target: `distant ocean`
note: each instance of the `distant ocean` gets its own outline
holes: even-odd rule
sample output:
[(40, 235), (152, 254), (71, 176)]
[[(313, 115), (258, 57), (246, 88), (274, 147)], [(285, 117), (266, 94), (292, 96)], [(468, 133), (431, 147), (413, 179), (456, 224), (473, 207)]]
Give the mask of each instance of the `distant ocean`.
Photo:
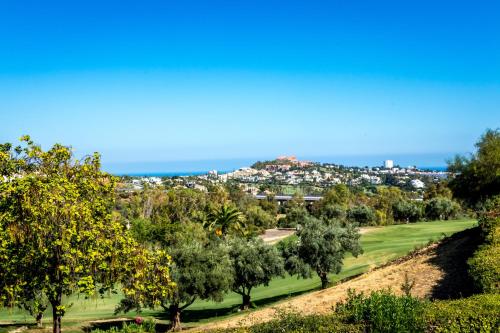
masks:
[[(145, 177), (176, 177), (191, 176), (195, 176), (207, 174), (211, 170), (204, 170), (202, 171), (185, 171), (171, 172), (173, 171), (167, 172), (138, 172), (120, 173), (116, 173), (110, 172), (117, 176)], [(423, 170), (437, 171), (440, 172), (447, 171), (447, 166), (420, 166), (422, 167), (417, 166), (418, 169)], [(234, 171), (235, 169), (231, 170), (223, 170), (225, 171), (217, 170), (218, 174), (223, 174)]]
[[(251, 166), (255, 161), (271, 160), (275, 157), (264, 156), (260, 158), (232, 159), (203, 160), (195, 161), (142, 162), (126, 162), (114, 163), (103, 161), (103, 169), (108, 172), (117, 175), (170, 177), (177, 176), (187, 176), (205, 174), (210, 170), (216, 170), (220, 173), (229, 172), (245, 167)], [(315, 161), (323, 163), (331, 163), (348, 166), (370, 167), (383, 165), (383, 161), (389, 159), (394, 161), (394, 164), (403, 167), (416, 166), (420, 169), (424, 169), (438, 171), (446, 171), (446, 160), (454, 156), (454, 154), (449, 153), (433, 154), (396, 154), (360, 156), (356, 155), (330, 156), (296, 156), (300, 160), (306, 160)]]

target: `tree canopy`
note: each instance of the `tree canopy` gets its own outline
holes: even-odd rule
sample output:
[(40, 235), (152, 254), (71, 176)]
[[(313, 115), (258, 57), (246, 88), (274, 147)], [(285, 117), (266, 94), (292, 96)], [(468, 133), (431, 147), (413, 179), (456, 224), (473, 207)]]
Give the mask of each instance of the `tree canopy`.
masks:
[(333, 221), (329, 223), (325, 222), (313, 217), (308, 217), (303, 226), (297, 233), (297, 238), (280, 243), (280, 249), (285, 260), (285, 269), (292, 275), (296, 274), (304, 278), (310, 278), (315, 271), (321, 280), (322, 288), (326, 288), (329, 282), (328, 275), (330, 273), (338, 274), (342, 267), (344, 256), (348, 252), (357, 257), (362, 251), (359, 241), (360, 235), (356, 227), (352, 224), (347, 224), (344, 228), (337, 222)]
[(261, 285), (268, 285), (272, 278), (284, 275), (283, 261), (275, 246), (267, 245), (259, 238), (254, 238), (247, 240), (240, 238), (234, 238), (229, 241), (230, 250), (229, 252), (233, 267), (234, 279), (232, 290), (242, 296), (242, 309), (248, 309), (251, 304), (251, 300), (250, 295), (252, 288)]
[[(75, 159), (70, 148), (57, 144), (47, 151), (43, 150), (26, 136), (22, 138), (23, 145), (14, 148), (7, 143), (0, 147), (0, 252), (2, 259), (0, 263), (0, 296), (4, 303), (15, 304), (21, 302), (36, 300), (35, 295), (45, 295), (52, 308), (54, 333), (60, 333), (61, 319), (65, 312), (62, 296), (78, 292), (88, 296), (112, 288), (126, 265), (123, 261), (135, 247), (135, 243), (120, 222), (112, 216), (115, 179), (100, 170), (100, 158), (97, 153), (79, 160)], [(168, 270), (164, 270), (164, 280), (168, 280)]]
[(476, 144), (477, 151), (468, 157), (462, 156), (456, 156), (455, 159), (449, 162), (448, 166), (448, 170), (457, 174), (450, 182), (449, 185), (455, 197), (463, 200), (473, 205), (485, 200), (496, 195), (500, 194), (500, 129), (490, 130), (486, 131)]

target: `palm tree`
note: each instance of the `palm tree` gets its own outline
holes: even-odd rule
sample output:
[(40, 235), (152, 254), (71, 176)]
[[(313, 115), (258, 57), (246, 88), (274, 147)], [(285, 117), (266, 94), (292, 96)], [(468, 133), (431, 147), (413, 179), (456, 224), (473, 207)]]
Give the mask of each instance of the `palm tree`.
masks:
[(209, 231), (215, 231), (216, 236), (226, 236), (230, 230), (243, 231), (243, 223), (244, 217), (242, 213), (236, 207), (225, 204), (218, 209), (214, 209), (208, 216), (207, 220), (204, 225)]

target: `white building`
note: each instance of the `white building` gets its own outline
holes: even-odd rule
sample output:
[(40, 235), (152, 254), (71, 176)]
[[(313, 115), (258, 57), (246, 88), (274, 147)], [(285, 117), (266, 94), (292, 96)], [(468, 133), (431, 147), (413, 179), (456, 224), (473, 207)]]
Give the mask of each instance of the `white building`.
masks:
[(410, 182), (413, 187), (417, 189), (422, 189), (426, 186), (425, 185), (421, 180), (417, 179), (412, 179), (414, 180), (410, 180), (412, 181)]
[(384, 163), (384, 167), (387, 169), (392, 169), (394, 167), (394, 163), (393, 160), (385, 160)]

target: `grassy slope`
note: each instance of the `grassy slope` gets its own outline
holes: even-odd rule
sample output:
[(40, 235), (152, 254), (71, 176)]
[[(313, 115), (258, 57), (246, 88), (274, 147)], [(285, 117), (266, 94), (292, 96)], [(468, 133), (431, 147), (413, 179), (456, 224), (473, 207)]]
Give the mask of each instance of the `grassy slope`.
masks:
[[(425, 222), (376, 228), (361, 237), (364, 254), (356, 258), (346, 257), (343, 271), (338, 275), (331, 275), (332, 281), (337, 281), (343, 278), (364, 272), (370, 268), (406, 254), (417, 246), (422, 246), (430, 240), (436, 240), (442, 237), (473, 226), (476, 221), (468, 220)], [(252, 300), (259, 306), (267, 305), (284, 298), (319, 288), (320, 283), (317, 277), (305, 280), (290, 276), (273, 280), (268, 287), (259, 287), (252, 291)], [(116, 294), (104, 299), (85, 300), (72, 296), (70, 300), (74, 304), (68, 311), (63, 320), (66, 327), (72, 326), (81, 321), (113, 317), (113, 311), (121, 296)], [(214, 320), (214, 317), (224, 317), (230, 315), (240, 302), (240, 296), (230, 292), (222, 303), (217, 303), (202, 301), (195, 302), (183, 315), (185, 322), (204, 322)], [(24, 313), (16, 310), (1, 310), (0, 315), (0, 321), (31, 321), (31, 318)], [(147, 311), (142, 315), (155, 315), (161, 318), (161, 314)]]

